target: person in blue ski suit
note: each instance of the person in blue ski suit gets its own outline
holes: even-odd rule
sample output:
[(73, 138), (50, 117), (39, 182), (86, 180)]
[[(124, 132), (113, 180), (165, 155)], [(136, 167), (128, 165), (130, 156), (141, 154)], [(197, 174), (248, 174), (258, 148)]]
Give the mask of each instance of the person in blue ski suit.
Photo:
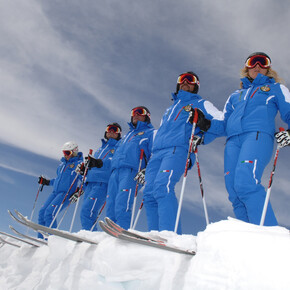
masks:
[(153, 140), (154, 128), (151, 123), (149, 110), (143, 106), (132, 108), (131, 113), (131, 122), (129, 123), (129, 132), (118, 142), (114, 156), (113, 156), (111, 165), (112, 171), (109, 181), (107, 194), (106, 209), (106, 215), (111, 219), (122, 227), (126, 229), (130, 227), (132, 208), (136, 185), (136, 181), (134, 179), (139, 169), (141, 148), (144, 150), (144, 156), (142, 160), (141, 169), (145, 167), (147, 161), (150, 158)]
[[(82, 152), (78, 152), (78, 146), (74, 141), (69, 141), (63, 145), (62, 149), (63, 151), (64, 157), (61, 158), (61, 162), (56, 171), (57, 175), (56, 178), (49, 180), (40, 175), (38, 182), (39, 183), (44, 185), (53, 186), (53, 190), (41, 208), (39, 212), (38, 221), (39, 224), (49, 227), (52, 222), (57, 211), (69, 189), (71, 187), (70, 191), (62, 206), (62, 211), (69, 203), (69, 198), (76, 190), (79, 183), (81, 179), (81, 176), (77, 177), (72, 187), (71, 186), (76, 176), (75, 170), (78, 165), (83, 162), (83, 156)], [(56, 219), (51, 227), (55, 228), (57, 225)], [(41, 237), (43, 235), (38, 235)]]
[[(245, 66), (241, 71), (241, 88), (229, 96), (224, 108), (224, 122), (225, 132), (227, 139), (224, 156), (224, 164), (225, 184), (229, 195), (229, 199), (232, 204), (235, 215), (238, 219), (255, 224), (260, 224), (261, 217), (264, 205), (266, 193), (265, 189), (261, 184), (262, 175), (264, 170), (271, 158), (273, 151), (275, 128), (275, 117), (279, 109), (282, 120), (288, 124), (288, 130), (290, 123), (290, 94), (288, 89), (282, 85), (277, 73), (271, 67), (271, 60), (269, 56), (262, 52), (257, 52), (250, 55), (246, 60)], [(264, 225), (273, 226), (277, 225), (277, 221), (270, 202), (269, 202)], [(283, 131), (284, 137), (290, 141), (289, 131)]]
[[(94, 154), (94, 158), (103, 160), (103, 166), (99, 168), (98, 167), (94, 167), (88, 170), (86, 177), (85, 183), (84, 198), (80, 215), (82, 227), (82, 229), (91, 230), (95, 222), (99, 212), (99, 210), (105, 205), (108, 183), (111, 171), (111, 161), (115, 151), (115, 147), (117, 143), (121, 137), (121, 126), (117, 123), (112, 123), (107, 126), (104, 135), (104, 139), (102, 139), (102, 145)], [(92, 230), (97, 230), (96, 224)]]
[[(197, 94), (199, 87), (199, 80), (197, 75), (192, 72), (182, 73), (178, 78), (177, 89), (172, 95), (174, 103), (166, 110), (154, 140), (151, 158), (146, 169), (144, 195), (144, 203), (146, 211), (148, 226), (149, 231), (154, 230), (160, 231), (165, 230), (174, 231), (178, 206), (178, 204), (174, 189), (184, 172), (189, 148), (189, 144), (192, 128), (192, 121), (193, 117), (192, 112), (194, 108), (199, 108), (197, 126), (195, 130), (195, 135), (203, 138), (202, 144), (206, 144), (212, 141), (217, 136), (213, 134), (207, 134), (206, 132), (210, 126), (210, 120), (214, 117), (221, 118), (222, 112), (218, 111), (210, 102), (203, 99)], [(195, 157), (192, 153), (191, 160), (192, 166), (195, 161)], [(181, 227), (179, 223), (178, 233), (181, 233)], [(201, 142), (199, 137), (198, 141)]]

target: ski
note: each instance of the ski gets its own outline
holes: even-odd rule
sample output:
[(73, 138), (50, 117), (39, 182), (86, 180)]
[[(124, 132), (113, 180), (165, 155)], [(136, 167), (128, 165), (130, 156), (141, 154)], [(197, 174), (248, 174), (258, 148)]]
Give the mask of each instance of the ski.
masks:
[(0, 236), (0, 241), (2, 244), (3, 245), (8, 244), (13, 246), (16, 247), (20, 248), (20, 246), (11, 242), (10, 242), (6, 240), (1, 237)]
[[(25, 226), (26, 227), (27, 227), (26, 223), (25, 223), (13, 215), (13, 214), (9, 209), (8, 212), (12, 219), (17, 222)], [(45, 239), (47, 239), (49, 235), (46, 233), (42, 231), (38, 230), (33, 229), (35, 230), (33, 231), (37, 231), (35, 232), (42, 234)]]
[(26, 235), (20, 232), (10, 225), (9, 226), (10, 228), (14, 233), (23, 238), (25, 238), (38, 243), (42, 244), (47, 245), (47, 242), (44, 240), (39, 239), (32, 237), (28, 235)]
[(46, 233), (64, 238), (70, 240), (77, 242), (84, 242), (97, 245), (99, 243), (95, 241), (90, 239), (79, 236), (75, 234), (69, 233), (69, 232), (56, 229), (47, 227), (42, 225), (40, 225), (31, 221), (16, 210), (15, 211), (15, 212), (19, 218), (26, 226), (31, 228), (37, 231), (42, 231)]
[(109, 218), (107, 217), (105, 217), (105, 221), (108, 226), (121, 233), (123, 233), (130, 236), (143, 239), (146, 240), (151, 240), (157, 242), (167, 242), (167, 240), (166, 239), (159, 236), (151, 237), (147, 237), (143, 235), (132, 232), (128, 230), (126, 230), (118, 225)]
[(37, 245), (24, 239), (11, 235), (5, 232), (0, 231), (0, 234), (6, 236), (15, 240), (20, 241), (24, 243), (28, 244), (35, 247), (39, 247), (39, 245)]
[(125, 232), (122, 232), (118, 231), (112, 227), (108, 224), (100, 220), (99, 224), (103, 231), (112, 236), (119, 239), (131, 242), (161, 249), (177, 253), (192, 255), (193, 255), (197, 254), (193, 251), (180, 248), (169, 245), (161, 241), (150, 239), (144, 238), (143, 236), (139, 237), (134, 236), (130, 235)]

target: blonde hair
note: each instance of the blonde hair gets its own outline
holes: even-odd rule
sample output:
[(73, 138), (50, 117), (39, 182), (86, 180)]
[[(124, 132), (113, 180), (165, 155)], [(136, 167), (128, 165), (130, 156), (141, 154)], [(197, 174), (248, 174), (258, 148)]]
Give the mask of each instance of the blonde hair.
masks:
[[(267, 71), (266, 76), (267, 76), (274, 79), (276, 83), (284, 83), (284, 81), (283, 79), (279, 77), (278, 73), (270, 67)], [(250, 78), (249, 73), (249, 71), (247, 67), (245, 67), (240, 70), (240, 75), (242, 78), (246, 77)], [(242, 90), (243, 86), (243, 84), (241, 81), (240, 83), (240, 87)]]

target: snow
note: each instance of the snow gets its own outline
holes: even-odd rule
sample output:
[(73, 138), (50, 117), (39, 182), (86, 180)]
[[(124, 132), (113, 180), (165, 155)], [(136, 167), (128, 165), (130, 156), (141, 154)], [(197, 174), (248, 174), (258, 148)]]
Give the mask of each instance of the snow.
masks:
[(290, 237), (288, 229), (281, 227), (262, 227), (242, 222), (232, 218), (208, 225), (206, 229), (195, 236), (189, 235), (178, 236), (171, 232), (158, 232), (145, 233), (151, 236), (157, 234), (168, 240), (170, 244), (184, 248), (194, 250), (198, 253), (194, 256), (169, 252), (164, 250), (148, 247), (116, 239), (102, 232), (91, 232), (81, 231), (77, 234), (99, 241), (98, 246), (85, 243), (78, 243), (54, 236), (50, 236), (48, 240), (48, 246), (32, 247), (3, 236), (3, 238), (21, 245), (21, 249), (6, 244), (0, 248), (0, 289), (48, 289), (52, 290), (65, 289), (91, 289), (112, 290), (127, 289), (131, 290), (178, 289), (274, 289), (289, 289), (290, 247)]

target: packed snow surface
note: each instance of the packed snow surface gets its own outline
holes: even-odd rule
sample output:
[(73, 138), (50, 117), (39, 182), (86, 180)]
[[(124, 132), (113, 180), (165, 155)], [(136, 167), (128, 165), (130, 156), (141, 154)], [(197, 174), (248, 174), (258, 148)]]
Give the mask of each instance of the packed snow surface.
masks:
[(174, 253), (116, 239), (102, 232), (91, 232), (81, 231), (77, 234), (99, 241), (98, 246), (85, 243), (78, 243), (54, 236), (50, 236), (48, 240), (48, 246), (32, 247), (8, 238), (1, 237), (22, 246), (18, 248), (5, 244), (0, 249), (0, 289), (52, 289), (84, 289), (116, 290), (123, 289), (137, 290), (172, 289), (246, 289), (289, 289), (290, 249), (290, 237), (288, 229), (281, 227), (262, 227), (230, 219), (210, 224), (203, 232), (199, 232), (197, 236), (186, 235), (178, 236), (171, 232), (151, 232), (146, 235), (159, 235), (168, 240), (170, 244), (184, 248), (194, 250), (198, 253), (194, 256)]

